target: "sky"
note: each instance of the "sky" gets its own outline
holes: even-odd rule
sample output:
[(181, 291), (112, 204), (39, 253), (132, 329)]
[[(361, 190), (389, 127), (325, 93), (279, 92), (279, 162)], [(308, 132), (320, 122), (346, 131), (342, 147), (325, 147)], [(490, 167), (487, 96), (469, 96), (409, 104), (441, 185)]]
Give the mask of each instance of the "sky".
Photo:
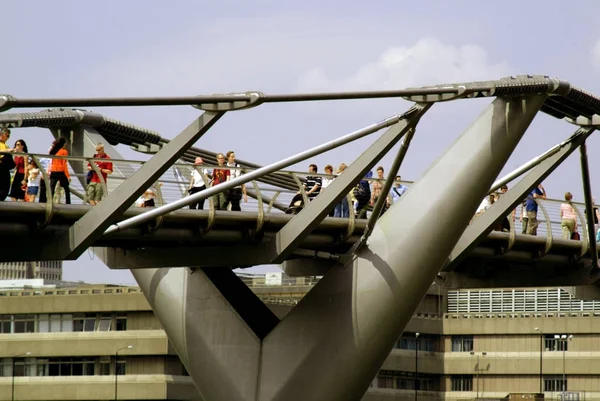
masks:
[[(593, 93), (600, 94), (600, 27), (596, 18), (600, 11), (600, 2), (579, 0), (575, 5), (553, 0), (538, 2), (513, 1), (491, 2), (460, 0), (446, 2), (377, 1), (353, 4), (343, 1), (228, 1), (210, 2), (175, 0), (88, 1), (56, 0), (52, 2), (14, 1), (3, 3), (4, 60), (0, 63), (1, 91), (19, 98), (126, 96), (169, 96), (240, 92), (256, 90), (269, 94), (323, 91), (384, 90), (442, 83), (493, 79), (520, 74), (544, 74), (557, 77)], [(267, 104), (250, 110), (228, 113), (197, 143), (197, 147), (219, 151), (234, 149), (239, 158), (265, 165), (409, 109), (411, 104), (401, 99), (382, 99), (303, 103)], [(444, 102), (433, 106), (421, 122), (400, 172), (404, 180), (417, 180), (489, 103), (491, 99)], [(188, 107), (95, 108), (90, 110), (157, 131), (171, 139), (199, 115), (198, 110)], [(507, 164), (504, 174), (570, 136), (576, 127), (540, 113)], [(65, 263), (64, 280), (134, 284), (133, 278), (128, 271), (111, 271), (89, 252), (85, 253), (76, 261)], [(570, 190), (577, 200), (583, 200), (578, 152), (554, 172), (544, 183), (549, 196), (556, 198)], [(376, 137), (371, 136), (310, 160), (321, 166), (353, 161)], [(24, 138), (33, 152), (46, 152), (53, 137), (46, 129), (15, 130), (11, 139)], [(593, 135), (588, 141), (593, 191), (600, 188), (600, 160), (595, 157), (600, 139)], [(143, 158), (125, 146), (117, 147), (126, 158)], [(380, 162), (385, 167), (391, 166), (394, 150)], [(292, 168), (305, 171), (305, 162)]]

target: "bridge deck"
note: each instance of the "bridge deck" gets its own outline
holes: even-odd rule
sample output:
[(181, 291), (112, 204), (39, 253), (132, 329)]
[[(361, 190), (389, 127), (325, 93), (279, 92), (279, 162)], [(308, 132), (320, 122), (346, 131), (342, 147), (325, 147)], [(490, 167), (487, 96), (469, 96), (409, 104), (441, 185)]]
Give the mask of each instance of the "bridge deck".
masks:
[[(273, 238), (276, 232), (295, 216), (280, 213), (265, 213), (261, 230), (255, 230), (260, 221), (258, 212), (243, 212), (215, 211), (211, 230), (206, 230), (211, 217), (211, 211), (184, 209), (165, 215), (157, 227), (142, 226), (103, 236), (95, 242), (94, 246), (120, 248), (124, 249), (190, 247), (200, 248), (218, 245), (259, 245)], [(1, 256), (6, 260), (29, 260), (36, 257), (31, 250), (43, 245), (44, 240), (65, 231), (93, 207), (86, 205), (55, 205), (51, 223), (43, 229), (38, 228), (44, 221), (46, 214), (46, 205), (37, 203), (0, 202), (0, 238), (5, 245), (13, 244), (22, 250), (27, 243), (28, 252), (6, 252)], [(510, 239), (510, 233), (492, 232), (471, 254), (471, 259), (490, 259), (524, 263), (531, 262), (550, 264), (572, 264), (579, 258), (584, 242), (553, 237), (547, 254), (540, 257), (549, 243), (546, 236), (531, 236), (516, 234), (514, 244), (509, 251), (505, 252)], [(302, 243), (302, 248), (344, 254), (362, 233), (368, 220), (357, 218), (352, 234), (348, 236), (350, 223), (349, 219), (328, 217), (324, 219), (308, 238)], [(122, 215), (122, 219), (129, 218), (148, 210), (134, 207), (129, 209)]]

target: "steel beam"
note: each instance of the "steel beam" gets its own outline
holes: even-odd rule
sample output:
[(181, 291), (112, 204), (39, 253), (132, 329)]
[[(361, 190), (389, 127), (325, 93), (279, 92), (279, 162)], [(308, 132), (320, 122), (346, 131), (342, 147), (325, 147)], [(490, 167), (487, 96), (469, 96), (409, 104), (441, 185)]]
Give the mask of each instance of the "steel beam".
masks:
[(68, 236), (59, 237), (49, 248), (55, 250), (58, 259), (76, 259), (129, 207), (153, 183), (191, 146), (223, 116), (225, 112), (205, 112), (167, 145), (164, 147), (129, 178), (71, 227)]
[(403, 197), (402, 201), (395, 204), (380, 218), (368, 243), (347, 266), (332, 268), (320, 281), (264, 340), (260, 372), (261, 383), (257, 398), (261, 400), (360, 400), (364, 393), (422, 299), (480, 203), (545, 100), (546, 95), (532, 95), (527, 97), (498, 98)]
[(531, 170), (528, 174), (506, 193), (499, 198), (486, 212), (473, 221), (461, 236), (456, 245), (450, 254), (443, 269), (445, 271), (453, 270), (492, 230), (494, 225), (508, 214), (512, 210), (517, 207), (531, 190), (548, 176), (578, 148), (595, 129), (581, 128), (571, 137), (570, 141), (557, 152), (546, 158)]
[(258, 371), (261, 361), (261, 338), (252, 329), (206, 273), (200, 269), (192, 273), (183, 268), (155, 269), (131, 270), (134, 276), (180, 358), (193, 380), (202, 400), (255, 401), (259, 383)]
[(323, 219), (333, 207), (337, 203), (348, 194), (348, 192), (406, 133), (414, 128), (418, 121), (431, 105), (416, 105), (407, 116), (392, 126), (368, 148), (341, 174), (324, 190), (304, 207), (300, 213), (280, 230), (268, 250), (272, 263), (283, 263), (289, 256), (304, 239)]
[[(268, 258), (256, 255), (256, 246), (261, 247), (262, 243), (252, 246), (235, 245), (234, 247), (226, 245), (222, 246), (205, 246), (200, 248), (191, 246), (163, 247), (148, 247), (140, 249), (103, 248), (101, 260), (111, 269), (136, 269), (159, 268), (188, 267), (192, 268), (205, 267), (217, 267), (231, 268), (248, 267), (268, 263)], [(197, 254), (200, 249), (202, 254), (200, 259)]]
[(110, 234), (149, 221), (198, 201), (235, 187), (249, 182), (294, 164), (315, 156), (371, 134), (384, 128), (395, 124), (404, 117), (401, 115), (397, 115), (374, 124), (336, 139), (297, 154), (269, 165), (250, 172), (241, 176), (204, 190), (166, 205), (151, 210), (135, 217), (120, 222), (115, 224), (106, 230), (105, 234)]
[[(360, 241), (356, 243), (354, 249), (349, 253), (353, 254), (366, 244), (368, 239), (371, 234), (376, 223), (384, 210), (384, 206), (387, 201), (392, 187), (395, 183), (395, 178), (407, 152), (411, 141), (414, 135), (415, 129), (410, 129), (404, 139), (397, 155), (389, 171), (388, 178), (384, 184), (379, 197), (374, 207), (370, 218), (364, 231)], [(383, 197), (381, 194), (386, 194)]]
[[(582, 180), (586, 209), (586, 214), (588, 237), (590, 248), (589, 252), (592, 260), (592, 265), (595, 269), (599, 269), (598, 262), (598, 254), (596, 244), (596, 233), (594, 219), (594, 206), (593, 204), (589, 170), (588, 163), (586, 142), (583, 142), (580, 146), (580, 157), (582, 176)], [(581, 222), (582, 229), (584, 222)]]

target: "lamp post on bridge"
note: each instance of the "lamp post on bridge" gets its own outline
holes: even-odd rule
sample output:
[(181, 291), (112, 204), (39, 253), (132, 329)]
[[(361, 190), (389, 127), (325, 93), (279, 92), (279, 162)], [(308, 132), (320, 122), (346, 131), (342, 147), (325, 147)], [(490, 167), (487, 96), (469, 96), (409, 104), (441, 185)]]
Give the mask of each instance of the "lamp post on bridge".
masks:
[(13, 356), (12, 359), (12, 370), (11, 375), (12, 375), (11, 396), (11, 401), (14, 401), (15, 397), (15, 358), (31, 355), (31, 352), (25, 352), (27, 353), (18, 354)]
[(114, 400), (117, 401), (118, 399), (118, 370), (117, 372), (118, 366), (118, 357), (119, 351), (129, 349), (134, 349), (133, 345), (128, 345), (128, 346), (120, 348), (118, 348), (115, 352), (115, 362), (114, 367), (115, 379)]

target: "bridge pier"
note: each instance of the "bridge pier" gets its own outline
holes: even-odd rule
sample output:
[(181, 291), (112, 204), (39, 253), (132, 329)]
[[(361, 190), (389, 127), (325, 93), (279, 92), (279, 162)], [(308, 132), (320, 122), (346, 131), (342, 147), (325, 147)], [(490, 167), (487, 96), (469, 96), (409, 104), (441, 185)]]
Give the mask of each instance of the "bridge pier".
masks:
[(533, 95), (526, 97), (498, 98), (405, 195), (380, 218), (366, 246), (344, 266), (334, 267), (324, 277), (281, 322), (277, 322), (256, 303), (256, 299), (239, 287), (239, 279), (209, 270), (165, 269), (133, 270), (134, 275), (204, 399), (209, 400), (356, 400), (360, 399), (458, 240), (476, 210), (545, 99), (546, 95)]

